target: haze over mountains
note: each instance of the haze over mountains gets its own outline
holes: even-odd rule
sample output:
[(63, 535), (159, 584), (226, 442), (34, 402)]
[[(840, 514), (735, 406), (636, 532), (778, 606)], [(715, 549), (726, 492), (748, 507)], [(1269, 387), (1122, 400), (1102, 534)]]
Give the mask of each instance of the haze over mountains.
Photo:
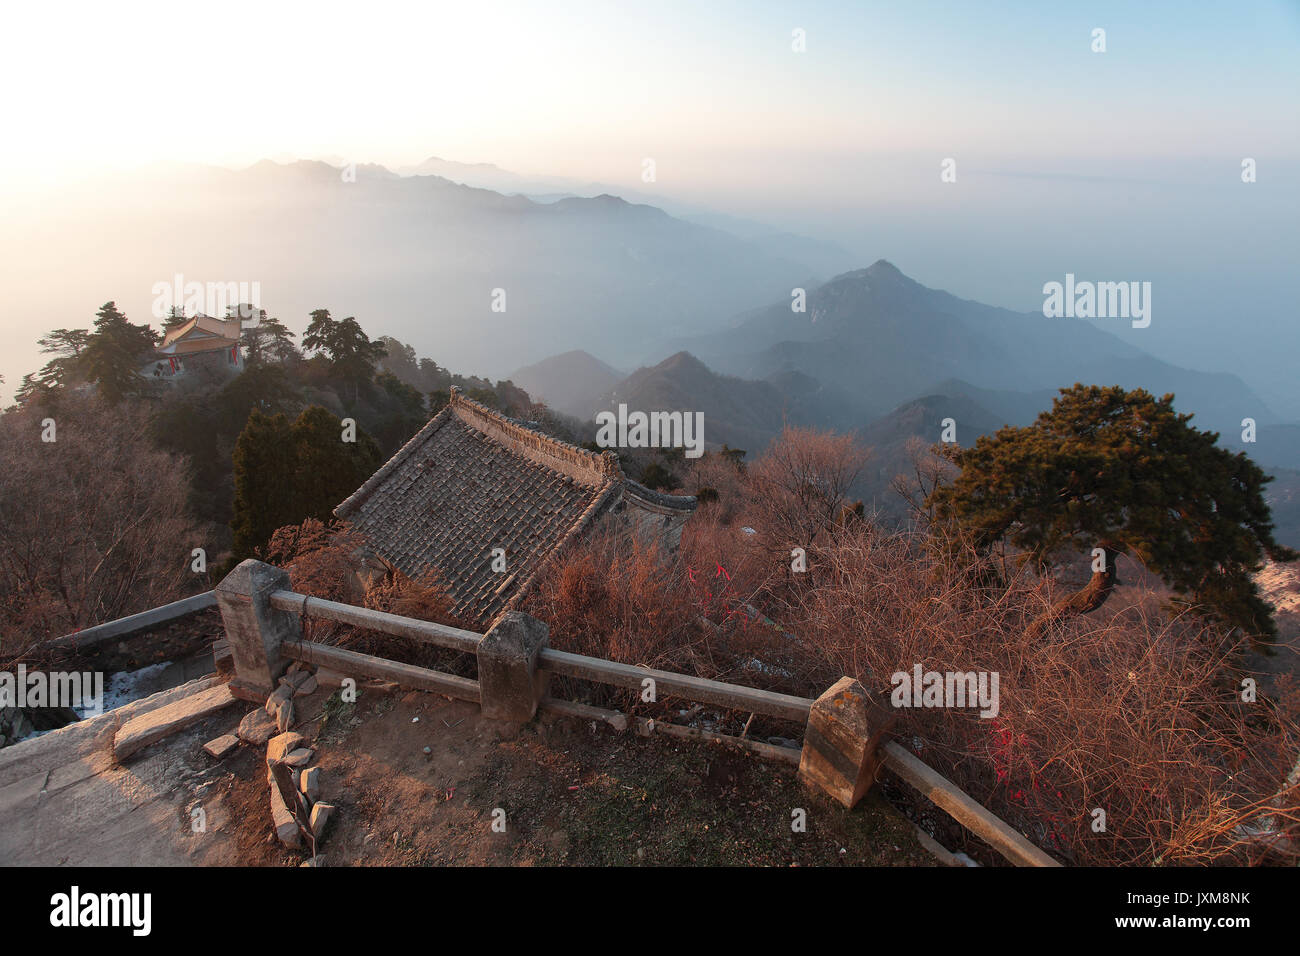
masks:
[(784, 295), (791, 286), (816, 278), (815, 266), (771, 252), (771, 245), (671, 217), (659, 209), (607, 195), (542, 203), (461, 185), (436, 176), (401, 177), (378, 166), (357, 166), (355, 182), (347, 182), (341, 169), (320, 162), (262, 163), (240, 171), (194, 166), (127, 176), (65, 191), (58, 211), (36, 202), (14, 204), (0, 250), (6, 262), (31, 262), (7, 284), (26, 322), (5, 330), (5, 351), (31, 355), (21, 366), (3, 368), (11, 388), (22, 373), (36, 368), (35, 339), (49, 329), (87, 324), (100, 304), (111, 298), (135, 321), (149, 319), (154, 284), (181, 273), (188, 282), (260, 282), (261, 305), (299, 331), (314, 308), (357, 317), (366, 328), (408, 341), (446, 365), (497, 376), (567, 348), (582, 347), (630, 367), (656, 351), (665, 339), (716, 327), (728, 316)]
[[(872, 417), (951, 378), (963, 381), (979, 389), (1009, 393), (1051, 392), (1079, 381), (1144, 387), (1156, 394), (1175, 391), (1183, 408), (1197, 412), (1200, 425), (1226, 428), (1247, 416), (1271, 422), (1275, 415), (1237, 376), (1189, 371), (1166, 364), (1087, 322), (1013, 312), (969, 301), (922, 286), (882, 259), (868, 268), (842, 275), (809, 292), (805, 312), (793, 312), (789, 298), (740, 318), (731, 329), (680, 343), (720, 371), (751, 378), (764, 378), (794, 370), (857, 396), (862, 414)], [(1017, 404), (1026, 412), (1041, 410), (1042, 402), (1035, 398)]]
[(1057, 389), (1081, 382), (1143, 387), (1158, 395), (1174, 391), (1180, 410), (1195, 412), (1198, 426), (1239, 434), (1241, 420), (1248, 416), (1281, 437), (1274, 415), (1243, 381), (1231, 374), (1190, 371), (1162, 362), (1088, 323), (1012, 312), (964, 300), (917, 284), (883, 260), (808, 290), (806, 312), (793, 312), (789, 297), (736, 317), (729, 327), (706, 335), (670, 341), (665, 347), (685, 354), (637, 372), (614, 390), (610, 388), (608, 370), (586, 377), (595, 358), (532, 367), (525, 376), (535, 392), (557, 394), (556, 408), (581, 416), (633, 395), (645, 403), (675, 395), (715, 395), (720, 389), (704, 376), (711, 371), (745, 381), (771, 385), (771, 396), (750, 395), (755, 406), (779, 408), (792, 417), (840, 427), (864, 424), (908, 400), (929, 394), (961, 396), (983, 408), (998, 423), (1026, 424), (1049, 405)]
[[(6, 329), (5, 352), (32, 354), (21, 366), (5, 368), (9, 388), (36, 366), (34, 339), (49, 328), (86, 325), (98, 304), (111, 297), (136, 321), (148, 319), (155, 284), (179, 273), (189, 282), (259, 281), (262, 305), (298, 330), (315, 307), (357, 317), (371, 333), (393, 335), (465, 374), (508, 376), (562, 410), (580, 416), (625, 400), (705, 411), (717, 443), (759, 447), (785, 420), (841, 429), (861, 428), (911, 401), (936, 395), (972, 402), (974, 422), (957, 421), (962, 431), (987, 421), (1026, 423), (1048, 405), (1057, 388), (1081, 381), (1176, 392), (1179, 406), (1233, 442), (1247, 416), (1260, 424), (1260, 442), (1249, 450), (1266, 465), (1300, 465), (1300, 428), (1285, 425), (1238, 376), (1184, 369), (1158, 359), (1094, 324), (987, 306), (918, 284), (886, 261), (836, 273), (845, 251), (832, 243), (778, 233), (757, 223), (698, 210), (676, 215), (610, 195), (536, 200), (454, 182), (430, 170), (507, 189), (584, 188), (580, 182), (536, 182), (493, 166), (430, 159), (404, 176), (379, 166), (357, 166), (354, 179), (327, 162), (261, 163), (239, 171), (189, 165), (125, 177), (69, 197), (57, 212), (35, 205), (11, 211), (30, 228), (6, 231), (6, 261), (21, 248), (34, 267), (14, 277), (8, 289), (25, 321), (17, 333)], [(791, 311), (791, 289), (807, 289), (806, 311)], [(496, 290), (503, 290), (505, 311), (493, 311)], [(641, 368), (625, 380), (615, 367)]]

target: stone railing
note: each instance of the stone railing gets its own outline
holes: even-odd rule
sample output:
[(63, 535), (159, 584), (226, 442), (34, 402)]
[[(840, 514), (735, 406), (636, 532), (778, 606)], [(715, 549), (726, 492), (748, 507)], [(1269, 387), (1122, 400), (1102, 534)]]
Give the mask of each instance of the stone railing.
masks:
[[(504, 614), (486, 635), (294, 593), (286, 571), (249, 559), (235, 568), (215, 589), (236, 673), (229, 688), (237, 697), (260, 704), (273, 692), (283, 671), (293, 660), (477, 703), (488, 718), (527, 723), (541, 710), (603, 721), (621, 731), (629, 726), (627, 715), (549, 696), (549, 678), (553, 674), (642, 691), (652, 687), (655, 699), (666, 696), (789, 720), (804, 725), (802, 750), (638, 718), (637, 731), (720, 741), (795, 765), (803, 782), (851, 808), (867, 793), (881, 768), (887, 768), (1016, 865), (1055, 866), (1060, 864), (888, 736), (894, 718), (858, 681), (844, 677), (815, 700), (552, 650), (547, 624), (514, 610)], [(303, 618), (332, 620), (476, 655), (477, 680), (301, 639)]]

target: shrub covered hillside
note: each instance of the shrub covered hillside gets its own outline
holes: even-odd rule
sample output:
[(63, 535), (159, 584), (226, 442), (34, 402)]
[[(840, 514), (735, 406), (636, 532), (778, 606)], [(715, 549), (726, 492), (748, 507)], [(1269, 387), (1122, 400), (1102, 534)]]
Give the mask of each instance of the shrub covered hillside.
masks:
[[(908, 491), (923, 519), (906, 531), (878, 526), (842, 495), (865, 452), (834, 436), (789, 428), (764, 455), (748, 466), (712, 454), (696, 463), (686, 490), (712, 489), (687, 528), (680, 551), (670, 558), (613, 532), (574, 547), (532, 596), (528, 610), (551, 624), (552, 642), (563, 649), (815, 697), (842, 675), (852, 675), (889, 702), (897, 672), (987, 672), (999, 675), (997, 713), (981, 716), (979, 708), (899, 708), (898, 739), (1061, 860), (1079, 864), (1182, 864), (1258, 862), (1299, 847), (1296, 764), (1299, 697), (1285, 678), (1274, 697), (1247, 693), (1246, 650), (1269, 631), (1266, 621), (1226, 618), (1221, 589), (1182, 589), (1181, 572), (1139, 588), (1111, 589), (1109, 600), (1061, 614), (1062, 602), (1092, 586), (1087, 569), (1072, 573), (1078, 542), (1037, 553), (1008, 536), (981, 536), (934, 505), (962, 495), (952, 462), (940, 457), (918, 462)], [(590, 686), (571, 689), (593, 701), (646, 711), (635, 695)], [(1139, 571), (1128, 551), (1113, 546), (1111, 572)], [(749, 714), (717, 715), (721, 731), (740, 734)], [(1268, 542), (1266, 520), (1253, 525), (1259, 551), (1287, 557)], [(1248, 579), (1231, 593), (1226, 610), (1257, 605), (1236, 599), (1254, 588)], [(1140, 539), (1131, 531), (1106, 541), (1140, 551)], [(749, 733), (790, 734), (756, 720)], [(915, 816), (934, 820), (933, 810), (914, 806)], [(1240, 534), (1248, 567), (1249, 525)], [(1278, 832), (1265, 841), (1251, 836), (1260, 829)], [(996, 862), (976, 845), (967, 851)], [(1197, 485), (1196, 495), (1223, 491)]]

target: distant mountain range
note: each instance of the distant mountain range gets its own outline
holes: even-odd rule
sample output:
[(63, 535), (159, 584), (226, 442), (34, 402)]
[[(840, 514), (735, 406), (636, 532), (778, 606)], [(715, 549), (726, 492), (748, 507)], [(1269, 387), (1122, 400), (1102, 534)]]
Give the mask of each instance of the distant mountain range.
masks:
[(416, 165), (397, 168), (401, 176), (437, 176), (453, 182), (510, 195), (524, 196), (538, 203), (550, 203), (569, 198), (592, 198), (604, 195), (616, 195), (633, 204), (651, 205), (682, 221), (727, 233), (753, 244), (755, 248), (774, 258), (800, 263), (809, 275), (828, 276), (851, 269), (855, 263), (850, 253), (837, 243), (802, 236), (751, 220), (714, 212), (696, 204), (677, 201), (660, 192), (641, 191), (599, 182), (588, 182), (559, 176), (530, 176), (514, 172), (490, 163), (465, 163), (431, 157)]
[(806, 292), (805, 312), (793, 312), (790, 294), (770, 306), (738, 316), (726, 330), (674, 341), (668, 348), (685, 348), (721, 372), (757, 380), (796, 370), (853, 396), (862, 418), (871, 419), (947, 380), (959, 378), (1000, 406), (1009, 421), (1023, 419), (1030, 409), (1043, 410), (1042, 397), (1077, 382), (1144, 387), (1158, 395), (1174, 391), (1181, 409), (1196, 413), (1198, 425), (1225, 430), (1248, 416), (1271, 424), (1274, 415), (1260, 399), (1235, 375), (1190, 371), (1160, 361), (1090, 323), (991, 307), (922, 286), (882, 259), (868, 268), (846, 273)]
[[(947, 418), (953, 420), (956, 443), (967, 448), (981, 436), (993, 434), (1005, 425), (1025, 426), (1051, 406), (1055, 391), (1021, 393), (977, 388), (958, 379), (948, 379), (935, 390), (908, 400), (878, 417), (854, 419), (847, 411), (849, 398), (799, 372), (784, 372), (766, 380), (749, 380), (716, 373), (691, 354), (680, 351), (657, 365), (638, 370), (596, 396), (576, 399), (560, 409), (591, 426), (596, 409), (616, 409), (621, 402), (631, 410), (675, 410), (704, 412), (704, 439), (711, 449), (724, 445), (745, 450), (751, 459), (759, 456), (785, 424), (853, 431), (872, 453), (852, 494), (863, 499), (872, 511), (894, 521), (908, 518), (907, 504), (891, 486), (898, 475), (913, 479), (913, 453), (943, 440)], [(1276, 479), (1266, 490), (1281, 542), (1300, 548), (1300, 470), (1289, 469), (1284, 463), (1295, 459), (1298, 444), (1290, 425), (1262, 429), (1260, 441), (1244, 446), (1222, 434), (1219, 443), (1234, 450), (1244, 450)], [(598, 381), (608, 380), (608, 367), (587, 355), (579, 359), (569, 352), (565, 362), (541, 363), (533, 368), (573, 372), (565, 381), (575, 387), (572, 395), (583, 395), (578, 376), (584, 368), (600, 369)], [(531, 379), (539, 394), (546, 394), (541, 373)]]
[(1300, 467), (1300, 426), (1277, 424), (1265, 403), (1234, 375), (1186, 370), (1156, 359), (1091, 324), (999, 309), (923, 287), (883, 260), (806, 290), (806, 311), (792, 311), (790, 298), (737, 316), (724, 330), (674, 341), (672, 358), (639, 370), (616, 386), (610, 384), (611, 369), (587, 353), (572, 353), (532, 366), (517, 383), (540, 394), (562, 396), (556, 407), (583, 419), (619, 400), (635, 407), (705, 411), (714, 404), (720, 429), (739, 428), (750, 440), (765, 429), (770, 438), (784, 419), (840, 429), (860, 428), (918, 398), (941, 396), (951, 400), (958, 429), (979, 434), (1003, 424), (1025, 425), (1049, 407), (1058, 390), (1079, 382), (1144, 388), (1158, 395), (1174, 391), (1178, 410), (1194, 413), (1197, 426), (1221, 431), (1225, 445), (1240, 445), (1241, 420), (1252, 417), (1258, 424), (1258, 440), (1247, 450), (1262, 463), (1277, 467)]
[[(515, 383), (540, 396), (554, 395), (556, 408), (589, 423), (596, 411), (626, 404), (630, 409), (699, 411), (704, 413), (706, 442), (760, 453), (785, 423), (856, 432), (874, 451), (859, 492), (881, 510), (896, 513), (903, 505), (888, 488), (894, 476), (910, 470), (914, 441), (938, 442), (947, 418), (954, 420), (957, 441), (965, 446), (1005, 425), (1025, 426), (1050, 407), (1058, 389), (1078, 382), (1142, 387), (1158, 395), (1174, 391), (1178, 410), (1194, 413), (1196, 426), (1219, 431), (1222, 446), (1244, 451), (1279, 478), (1269, 491), (1279, 510), (1279, 527), (1286, 539), (1300, 538), (1300, 524), (1289, 517), (1299, 506), (1300, 426), (1275, 423), (1263, 402), (1236, 376), (1187, 370), (1160, 361), (1093, 325), (998, 309), (923, 287), (883, 260), (806, 290), (806, 312), (794, 312), (788, 299), (736, 316), (726, 329), (673, 342), (692, 346), (613, 383), (613, 369), (586, 352), (569, 352), (515, 373)], [(1256, 442), (1241, 442), (1242, 418), (1256, 419)]]
[[(80, 191), (68, 188), (57, 224), (36, 207), (13, 230), (24, 235), (37, 268), (14, 286), (15, 309), (31, 318), (31, 349), (43, 331), (89, 321), (100, 304), (112, 298), (135, 321), (150, 319), (153, 285), (181, 273), (188, 283), (260, 282), (262, 307), (300, 331), (314, 308), (357, 317), (366, 329), (400, 338), (441, 363), (495, 376), (568, 348), (582, 348), (629, 368), (668, 339), (718, 327), (730, 315), (774, 299), (817, 273), (807, 261), (784, 257), (767, 238), (753, 241), (609, 195), (542, 202), (466, 186), (435, 175), (400, 176), (380, 166), (360, 165), (353, 170), (305, 160), (286, 165), (265, 161), (240, 171), (195, 166), (119, 176)], [(86, 263), (69, 278), (66, 263)]]

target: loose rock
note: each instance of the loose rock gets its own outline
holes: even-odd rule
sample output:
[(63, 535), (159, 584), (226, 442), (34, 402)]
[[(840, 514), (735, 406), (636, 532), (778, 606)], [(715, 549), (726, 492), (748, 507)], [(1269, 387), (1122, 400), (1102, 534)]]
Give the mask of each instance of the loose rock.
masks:
[(273, 760), (283, 760), (289, 753), (300, 748), (305, 741), (305, 737), (301, 733), (293, 732), (286, 732), (270, 739), (267, 746), (267, 755), (268, 763)]
[(309, 822), (312, 833), (316, 841), (320, 840), (329, 819), (336, 808), (331, 803), (317, 802), (312, 809)]
[(299, 790), (312, 801), (318, 800), (320, 788), (320, 767), (312, 767), (301, 770), (299, 776)]
[(237, 733), (240, 739), (254, 745), (264, 745), (276, 733), (276, 725), (274, 720), (263, 708), (259, 708), (244, 717), (239, 726)]
[(285, 757), (283, 758), (283, 762), (294, 768), (298, 768), (303, 767), (310, 762), (313, 756), (313, 750), (305, 748), (300, 748), (292, 751)]
[(309, 672), (300, 670), (298, 671), (291, 671), (279, 678), (279, 682), (280, 686), (289, 688), (295, 691), (311, 676)]
[(278, 708), (275, 713), (277, 729), (282, 733), (288, 732), (294, 721), (294, 709), (292, 700), (285, 700), (280, 703)]
[(209, 755), (219, 759), (225, 756), (238, 746), (240, 738), (234, 734), (225, 734), (206, 743), (203, 748)]
[(288, 848), (297, 848), (301, 846), (301, 832), (292, 814), (286, 805), (278, 787), (272, 782), (270, 786), (272, 816), (277, 838)]

